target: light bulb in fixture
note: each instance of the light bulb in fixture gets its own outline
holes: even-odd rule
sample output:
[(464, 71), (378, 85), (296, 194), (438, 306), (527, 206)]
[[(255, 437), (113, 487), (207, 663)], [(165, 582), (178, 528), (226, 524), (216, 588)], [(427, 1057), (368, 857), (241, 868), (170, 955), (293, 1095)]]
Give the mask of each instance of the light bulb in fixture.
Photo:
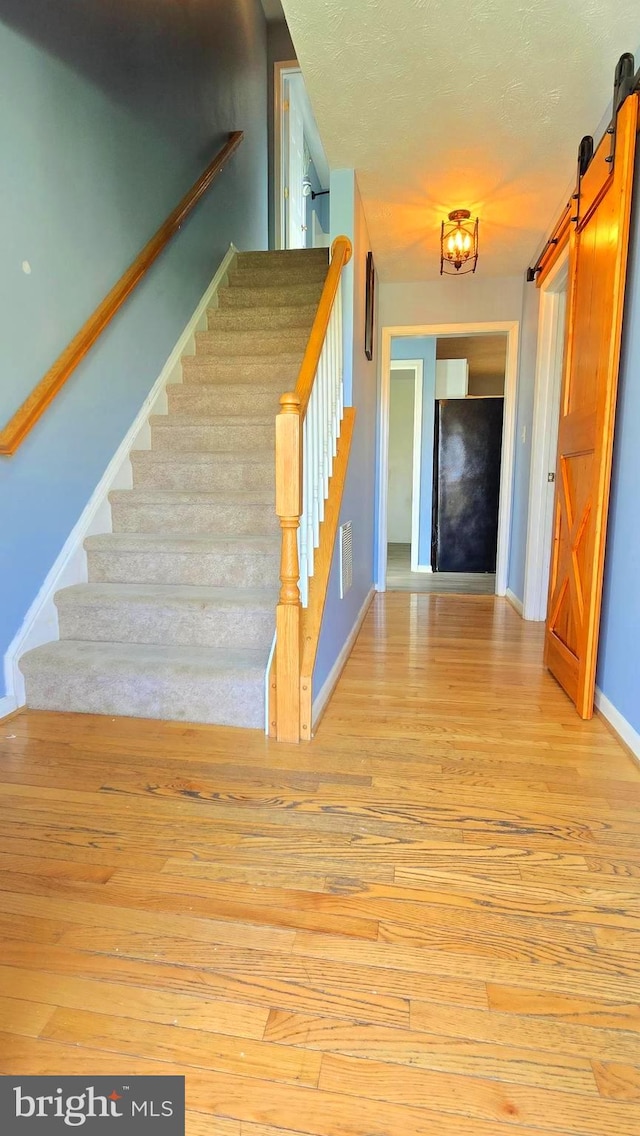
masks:
[(467, 272), (475, 272), (478, 258), (478, 217), (471, 223), (469, 210), (458, 209), (449, 213), (447, 222), (442, 221), (441, 232), (441, 274), (447, 273), (463, 274)]

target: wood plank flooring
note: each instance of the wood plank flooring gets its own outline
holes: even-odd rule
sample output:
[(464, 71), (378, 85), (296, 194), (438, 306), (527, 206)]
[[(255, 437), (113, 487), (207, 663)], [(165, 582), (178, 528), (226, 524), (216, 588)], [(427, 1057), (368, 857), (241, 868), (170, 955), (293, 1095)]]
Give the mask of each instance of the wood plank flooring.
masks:
[(444, 572), (428, 573), (411, 572), (411, 544), (390, 543), (387, 547), (388, 559), (386, 584), (389, 591), (402, 591), (416, 593), (425, 592), (444, 595), (449, 594), (486, 595), (495, 594), (495, 574), (483, 573), (448, 573)]
[(297, 747), (271, 742), (258, 733), (168, 723), (24, 712), (0, 725), (0, 1073), (186, 1074), (189, 1136), (640, 1136), (640, 770), (599, 719), (584, 723), (541, 664), (543, 628), (523, 623), (507, 603), (490, 596), (378, 595), (315, 740)]

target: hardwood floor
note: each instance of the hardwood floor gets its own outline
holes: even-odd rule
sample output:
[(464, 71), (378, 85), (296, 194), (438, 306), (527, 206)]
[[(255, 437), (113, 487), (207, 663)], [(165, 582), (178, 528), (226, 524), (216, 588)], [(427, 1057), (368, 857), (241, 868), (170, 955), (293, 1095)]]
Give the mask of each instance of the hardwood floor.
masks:
[(25, 711), (0, 727), (0, 1073), (186, 1074), (188, 1136), (554, 1136), (633, 1136), (640, 1133), (640, 770), (599, 719), (585, 723), (541, 665), (543, 627), (523, 623), (503, 599), (395, 594), (377, 597), (314, 742), (299, 747), (271, 742), (257, 732)]
[(411, 571), (411, 544), (390, 543), (387, 547), (388, 556), (386, 584), (389, 591), (422, 592), (444, 594), (491, 595), (495, 594), (495, 574), (483, 573), (420, 573)]

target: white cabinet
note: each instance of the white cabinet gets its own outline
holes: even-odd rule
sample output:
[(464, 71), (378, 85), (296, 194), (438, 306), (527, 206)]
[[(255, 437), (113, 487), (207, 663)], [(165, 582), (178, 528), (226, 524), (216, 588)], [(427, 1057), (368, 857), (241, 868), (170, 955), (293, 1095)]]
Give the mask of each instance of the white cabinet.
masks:
[(468, 390), (468, 359), (463, 359), (436, 360), (435, 399), (467, 398)]

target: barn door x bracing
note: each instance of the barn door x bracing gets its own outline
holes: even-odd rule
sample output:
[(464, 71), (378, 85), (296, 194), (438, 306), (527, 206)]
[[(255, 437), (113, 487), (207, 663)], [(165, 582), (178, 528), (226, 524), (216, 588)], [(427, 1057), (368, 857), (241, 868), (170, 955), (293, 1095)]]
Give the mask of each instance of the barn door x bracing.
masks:
[(583, 172), (579, 179), (571, 237), (566, 343), (559, 430), (552, 557), (545, 655), (547, 666), (576, 705), (580, 717), (591, 718), (593, 707), (615, 413), (638, 111), (638, 94), (630, 93), (621, 104), (609, 130), (591, 158), (583, 163)]

